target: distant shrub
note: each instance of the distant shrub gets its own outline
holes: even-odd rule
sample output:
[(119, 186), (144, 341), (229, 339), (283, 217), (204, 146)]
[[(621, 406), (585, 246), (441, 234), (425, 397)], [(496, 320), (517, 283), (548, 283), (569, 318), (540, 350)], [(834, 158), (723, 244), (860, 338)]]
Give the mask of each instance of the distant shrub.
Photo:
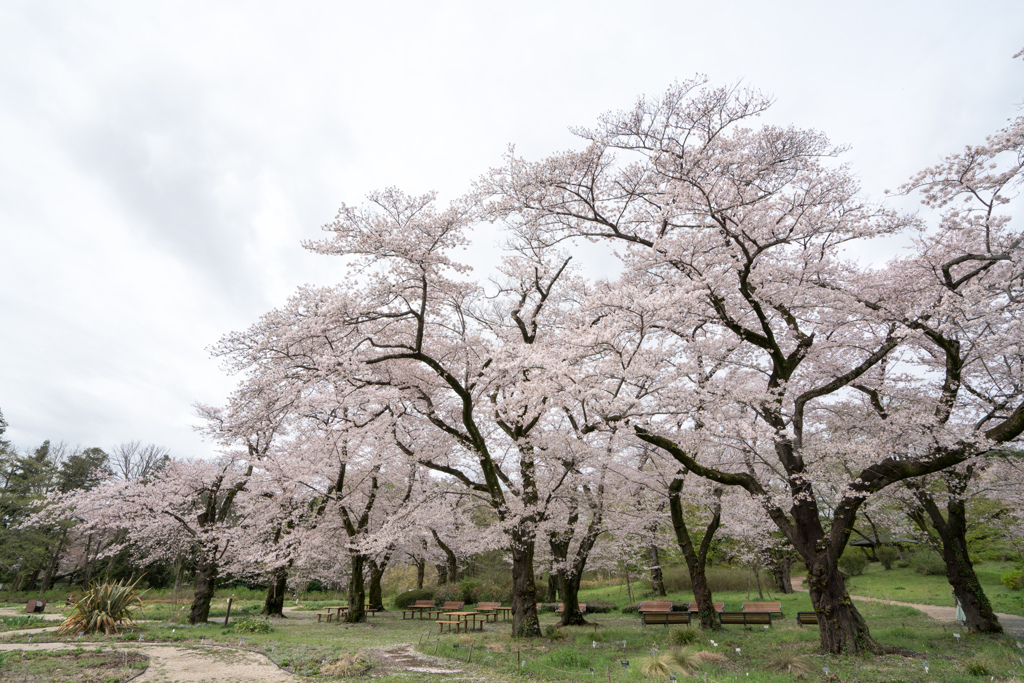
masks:
[(416, 589), (403, 592), (399, 594), (394, 598), (393, 603), (396, 609), (406, 609), (415, 602), (421, 600), (434, 600), (434, 591), (427, 589)]
[(967, 673), (973, 676), (991, 676), (991, 671), (987, 661), (976, 657), (965, 662), (965, 666)]
[(629, 614), (638, 613), (639, 609), (640, 603), (633, 603), (627, 605), (620, 610), (624, 614)]
[(924, 575), (935, 575), (940, 576), (945, 575), (946, 571), (945, 564), (941, 557), (933, 551), (929, 550), (919, 550), (910, 557), (910, 566), (918, 573)]
[(492, 602), (507, 603), (511, 601), (512, 588), (511, 581), (490, 581), (484, 580), (477, 589), (474, 602)]
[(467, 604), (476, 603), (479, 599), (479, 595), (482, 584), (481, 580), (474, 578), (464, 578), (458, 583), (459, 593), (459, 600)]
[(846, 576), (856, 576), (862, 574), (868, 563), (868, 558), (859, 550), (855, 550), (851, 548), (846, 551), (840, 558), (838, 563), (840, 568)]
[(236, 632), (252, 634), (263, 634), (271, 632), (271, 627), (268, 620), (251, 617), (244, 617), (235, 621), (233, 625)]
[(885, 570), (890, 570), (895, 562), (899, 559), (899, 552), (894, 546), (888, 545), (883, 545), (876, 549), (875, 554), (878, 560), (883, 566)]
[(434, 594), (435, 600), (440, 602), (457, 601), (461, 600), (461, 591), (458, 584), (449, 583), (440, 585), (436, 588), (435, 595)]
[(1001, 575), (1000, 579), (1005, 586), (1011, 590), (1020, 590), (1024, 589), (1024, 569), (1018, 568), (1006, 572)]
[(601, 600), (586, 600), (588, 614), (589, 613), (607, 613), (612, 611), (617, 606), (613, 602)]
[(538, 603), (537, 608), (538, 613), (543, 612), (552, 612), (556, 611), (557, 607), (557, 603)]

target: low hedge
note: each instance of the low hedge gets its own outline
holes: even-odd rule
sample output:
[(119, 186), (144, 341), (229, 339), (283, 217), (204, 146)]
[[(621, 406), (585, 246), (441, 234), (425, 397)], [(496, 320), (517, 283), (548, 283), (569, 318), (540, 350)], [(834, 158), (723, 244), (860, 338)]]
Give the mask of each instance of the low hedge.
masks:
[(434, 600), (435, 596), (434, 591), (427, 589), (415, 589), (406, 591), (397, 595), (393, 601), (395, 608), (399, 609), (403, 609), (407, 608), (414, 603), (420, 600)]

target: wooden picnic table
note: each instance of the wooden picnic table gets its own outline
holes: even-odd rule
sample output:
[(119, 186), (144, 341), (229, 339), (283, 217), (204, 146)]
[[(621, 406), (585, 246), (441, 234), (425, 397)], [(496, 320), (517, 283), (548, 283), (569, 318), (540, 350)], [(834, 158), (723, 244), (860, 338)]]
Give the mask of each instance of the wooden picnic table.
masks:
[(344, 605), (342, 606), (329, 606), (322, 608), (329, 613), (333, 610), (337, 610), (337, 618), (340, 620), (343, 612), (348, 611), (348, 605)]
[(502, 615), (502, 620), (507, 621), (510, 617), (513, 608), (510, 606), (500, 606), (494, 609), (496, 612)]
[(450, 619), (454, 617), (461, 621), (466, 625), (466, 631), (470, 631), (470, 626), (469, 621), (472, 619), (474, 631), (477, 623), (481, 624), (479, 630), (483, 631), (483, 625), (486, 621), (486, 617), (479, 622), (477, 622), (477, 616), (484, 616), (475, 611), (458, 611), (456, 612), (448, 612), (443, 614), (442, 617)]

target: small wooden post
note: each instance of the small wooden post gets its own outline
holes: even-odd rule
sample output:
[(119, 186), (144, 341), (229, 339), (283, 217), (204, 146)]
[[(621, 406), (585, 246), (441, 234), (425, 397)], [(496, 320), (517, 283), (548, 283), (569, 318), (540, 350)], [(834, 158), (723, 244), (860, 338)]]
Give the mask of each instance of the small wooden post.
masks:
[(229, 597), (227, 601), (227, 610), (224, 622), (224, 626), (227, 627), (230, 614), (233, 597)]
[(475, 643), (471, 643), (471, 646), (469, 654), (467, 661), (467, 663), (471, 663), (472, 656)]

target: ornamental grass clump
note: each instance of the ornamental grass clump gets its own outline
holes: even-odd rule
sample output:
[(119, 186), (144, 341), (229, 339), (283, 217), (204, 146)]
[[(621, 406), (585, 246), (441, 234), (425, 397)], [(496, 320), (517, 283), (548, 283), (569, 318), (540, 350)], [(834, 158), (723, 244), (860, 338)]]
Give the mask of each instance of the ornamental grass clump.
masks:
[(137, 589), (141, 577), (132, 581), (121, 581), (114, 583), (92, 584), (89, 589), (75, 602), (72, 614), (62, 623), (57, 632), (58, 636), (80, 632), (90, 634), (98, 631), (107, 634), (116, 634), (126, 626), (137, 626), (132, 611), (142, 606), (141, 594)]

